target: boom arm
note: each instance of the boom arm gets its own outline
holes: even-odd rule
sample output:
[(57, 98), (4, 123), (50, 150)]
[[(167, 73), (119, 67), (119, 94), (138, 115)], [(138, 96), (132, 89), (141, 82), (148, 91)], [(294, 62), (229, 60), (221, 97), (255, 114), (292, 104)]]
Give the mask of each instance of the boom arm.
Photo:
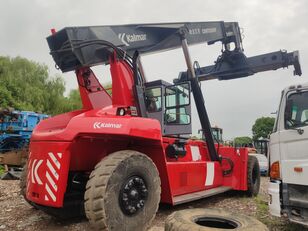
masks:
[(102, 63), (108, 63), (109, 55), (111, 51), (110, 45), (120, 48), (125, 51), (128, 55), (132, 56), (136, 50), (141, 54), (152, 53), (166, 50), (175, 49), (181, 47), (181, 43), (180, 34), (185, 34), (188, 45), (203, 43), (212, 44), (220, 40), (227, 48), (229, 43), (234, 43), (237, 50), (242, 50), (241, 43), (240, 29), (237, 22), (225, 22), (219, 21), (217, 22), (195, 22), (155, 24), (145, 24), (113, 26), (69, 27), (65, 28), (47, 38), (51, 53), (58, 67), (64, 72), (79, 69), (80, 67), (96, 65)]
[[(299, 55), (298, 51), (288, 53), (285, 51), (279, 51), (251, 57), (247, 58), (243, 53), (225, 51), (216, 61), (215, 65), (212, 65), (200, 68), (200, 67), (195, 68), (195, 72), (197, 77), (199, 81), (204, 81), (213, 79), (224, 80), (228, 80), (245, 77), (255, 74), (255, 73), (278, 69), (281, 68), (285, 68), (292, 65), (294, 66), (294, 75), (302, 75), (299, 59)], [(178, 81), (188, 81), (188, 76), (187, 72), (180, 72)]]

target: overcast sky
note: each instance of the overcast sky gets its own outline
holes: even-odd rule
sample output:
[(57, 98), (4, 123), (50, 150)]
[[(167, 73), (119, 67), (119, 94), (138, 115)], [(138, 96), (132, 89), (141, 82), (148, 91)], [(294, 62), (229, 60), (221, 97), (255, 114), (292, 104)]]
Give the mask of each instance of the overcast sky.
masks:
[[(123, 1), (105, 0), (82, 1), (78, 0), (54, 0), (50, 1), (36, 0), (19, 1), (15, 0), (1, 0), (0, 15), (0, 55), (13, 57), (20, 56), (39, 62), (46, 63), (49, 67), (52, 74), (61, 73), (55, 69), (45, 38), (50, 34), (50, 29), (55, 27), (58, 31), (65, 26), (111, 25), (137, 23), (177, 22), (188, 21), (238, 21), (243, 30), (244, 37), (243, 44), (246, 56), (251, 56), (283, 49), (290, 51), (299, 50), (300, 54), (303, 73), (302, 77), (293, 77), (293, 68), (257, 74), (247, 78), (228, 81), (221, 81), (213, 80), (202, 83), (205, 101), (212, 124), (223, 128), (225, 138), (229, 139), (238, 136), (251, 135), (251, 128), (256, 118), (263, 116), (270, 116), (277, 108), (282, 88), (292, 84), (306, 82), (306, 66), (308, 54), (308, 30), (307, 26), (308, 16), (308, 0), (248, 0), (218, 1), (198, 0), (192, 1), (176, 0), (172, 1), (162, 0), (147, 1), (143, 0), (127, 0)], [(162, 78), (170, 82), (178, 76), (178, 72), (186, 69), (181, 49), (168, 52), (142, 57), (148, 80), (153, 80)], [(192, 59), (199, 61), (201, 66), (213, 64), (220, 52), (220, 46), (212, 46), (198, 45), (191, 48)], [(66, 81), (67, 90), (77, 88), (77, 82), (72, 73), (63, 74)], [(106, 74), (106, 69), (100, 79), (103, 83), (111, 80)], [(195, 132), (200, 124), (193, 118), (193, 127)], [(198, 118), (195, 109), (193, 117)]]

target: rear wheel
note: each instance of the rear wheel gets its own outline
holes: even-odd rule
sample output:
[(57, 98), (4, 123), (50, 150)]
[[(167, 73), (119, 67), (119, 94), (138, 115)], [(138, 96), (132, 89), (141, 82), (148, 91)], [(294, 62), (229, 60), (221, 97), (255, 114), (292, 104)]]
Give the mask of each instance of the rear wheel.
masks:
[(258, 195), (260, 187), (260, 171), (258, 159), (254, 156), (248, 156), (247, 173), (247, 184), (248, 190), (247, 188), (246, 194), (251, 197), (256, 196)]
[(110, 230), (135, 230), (133, 231), (145, 230), (149, 227), (156, 214), (160, 200), (160, 194), (161, 192), (159, 175), (156, 167), (152, 160), (145, 155), (136, 151), (127, 150), (123, 151), (119, 151), (109, 155), (96, 165), (95, 169), (91, 173), (90, 178), (87, 184), (85, 196), (85, 211), (87, 217), (94, 228), (101, 230), (107, 229)]

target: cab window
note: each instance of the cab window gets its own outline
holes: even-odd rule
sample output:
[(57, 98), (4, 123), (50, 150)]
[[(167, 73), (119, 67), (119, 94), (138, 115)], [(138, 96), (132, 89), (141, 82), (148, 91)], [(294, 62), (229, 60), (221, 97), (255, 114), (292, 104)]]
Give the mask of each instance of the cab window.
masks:
[(303, 91), (305, 92), (300, 92), (292, 94), (288, 96), (285, 111), (285, 127), (286, 129), (290, 129), (299, 127), (306, 126), (308, 125), (308, 91)]
[(188, 83), (182, 83), (184, 84), (175, 85), (166, 87), (165, 100), (166, 107), (165, 116), (165, 123), (168, 124), (182, 124), (180, 125), (190, 124), (190, 116), (188, 111), (187, 110), (187, 106), (191, 105), (190, 104), (190, 87)]
[(146, 89), (145, 93), (146, 99), (146, 105), (147, 111), (151, 113), (152, 112), (156, 112), (161, 111), (162, 107), (162, 92), (160, 87), (158, 88), (156, 88)]
[(172, 108), (177, 107), (186, 106), (190, 104), (190, 94), (189, 85), (187, 84), (181, 84), (183, 85), (179, 85), (171, 86), (166, 88), (166, 107), (168, 108)]
[(165, 115), (165, 122), (168, 124), (190, 124), (190, 115), (187, 113), (185, 108), (174, 108), (172, 109), (167, 109)]

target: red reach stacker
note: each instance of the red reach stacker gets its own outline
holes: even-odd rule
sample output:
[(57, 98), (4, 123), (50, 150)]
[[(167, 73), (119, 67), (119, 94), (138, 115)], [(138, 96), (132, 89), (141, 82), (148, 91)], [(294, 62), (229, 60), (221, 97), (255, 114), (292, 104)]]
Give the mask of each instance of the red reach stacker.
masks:
[[(221, 146), (213, 140), (211, 128), (199, 82), (212, 79), (227, 80), (249, 76), (262, 71), (274, 70), (294, 65), (294, 74), (301, 75), (301, 70), (297, 52), (279, 51), (251, 57), (246, 57), (243, 52), (240, 29), (237, 22), (208, 22), (122, 25), (113, 26), (67, 27), (57, 32), (53, 29), (52, 34), (47, 39), (51, 54), (57, 66), (62, 72), (75, 71), (79, 88), (83, 109), (55, 116), (40, 122), (32, 134), (28, 164), (21, 184), (26, 199), (31, 205), (57, 217), (65, 218), (85, 214), (93, 226), (98, 229), (118, 230), (144, 230), (148, 228), (156, 213), (160, 202), (175, 205), (195, 200), (231, 190), (245, 191), (248, 195), (252, 196), (258, 193), (260, 183), (258, 161), (253, 157), (249, 157), (247, 149)], [(159, 52), (178, 48), (182, 48), (187, 66), (171, 84), (163, 80), (146, 81), (140, 58), (142, 54)], [(218, 42), (222, 42), (222, 52), (213, 65), (202, 67), (191, 60), (188, 45), (203, 43), (210, 45)], [(90, 68), (98, 64), (109, 65), (112, 79), (112, 97), (107, 93)], [(192, 93), (204, 135), (204, 140), (189, 140), (192, 130), (191, 121), (198, 117), (191, 115), (191, 93)]]

